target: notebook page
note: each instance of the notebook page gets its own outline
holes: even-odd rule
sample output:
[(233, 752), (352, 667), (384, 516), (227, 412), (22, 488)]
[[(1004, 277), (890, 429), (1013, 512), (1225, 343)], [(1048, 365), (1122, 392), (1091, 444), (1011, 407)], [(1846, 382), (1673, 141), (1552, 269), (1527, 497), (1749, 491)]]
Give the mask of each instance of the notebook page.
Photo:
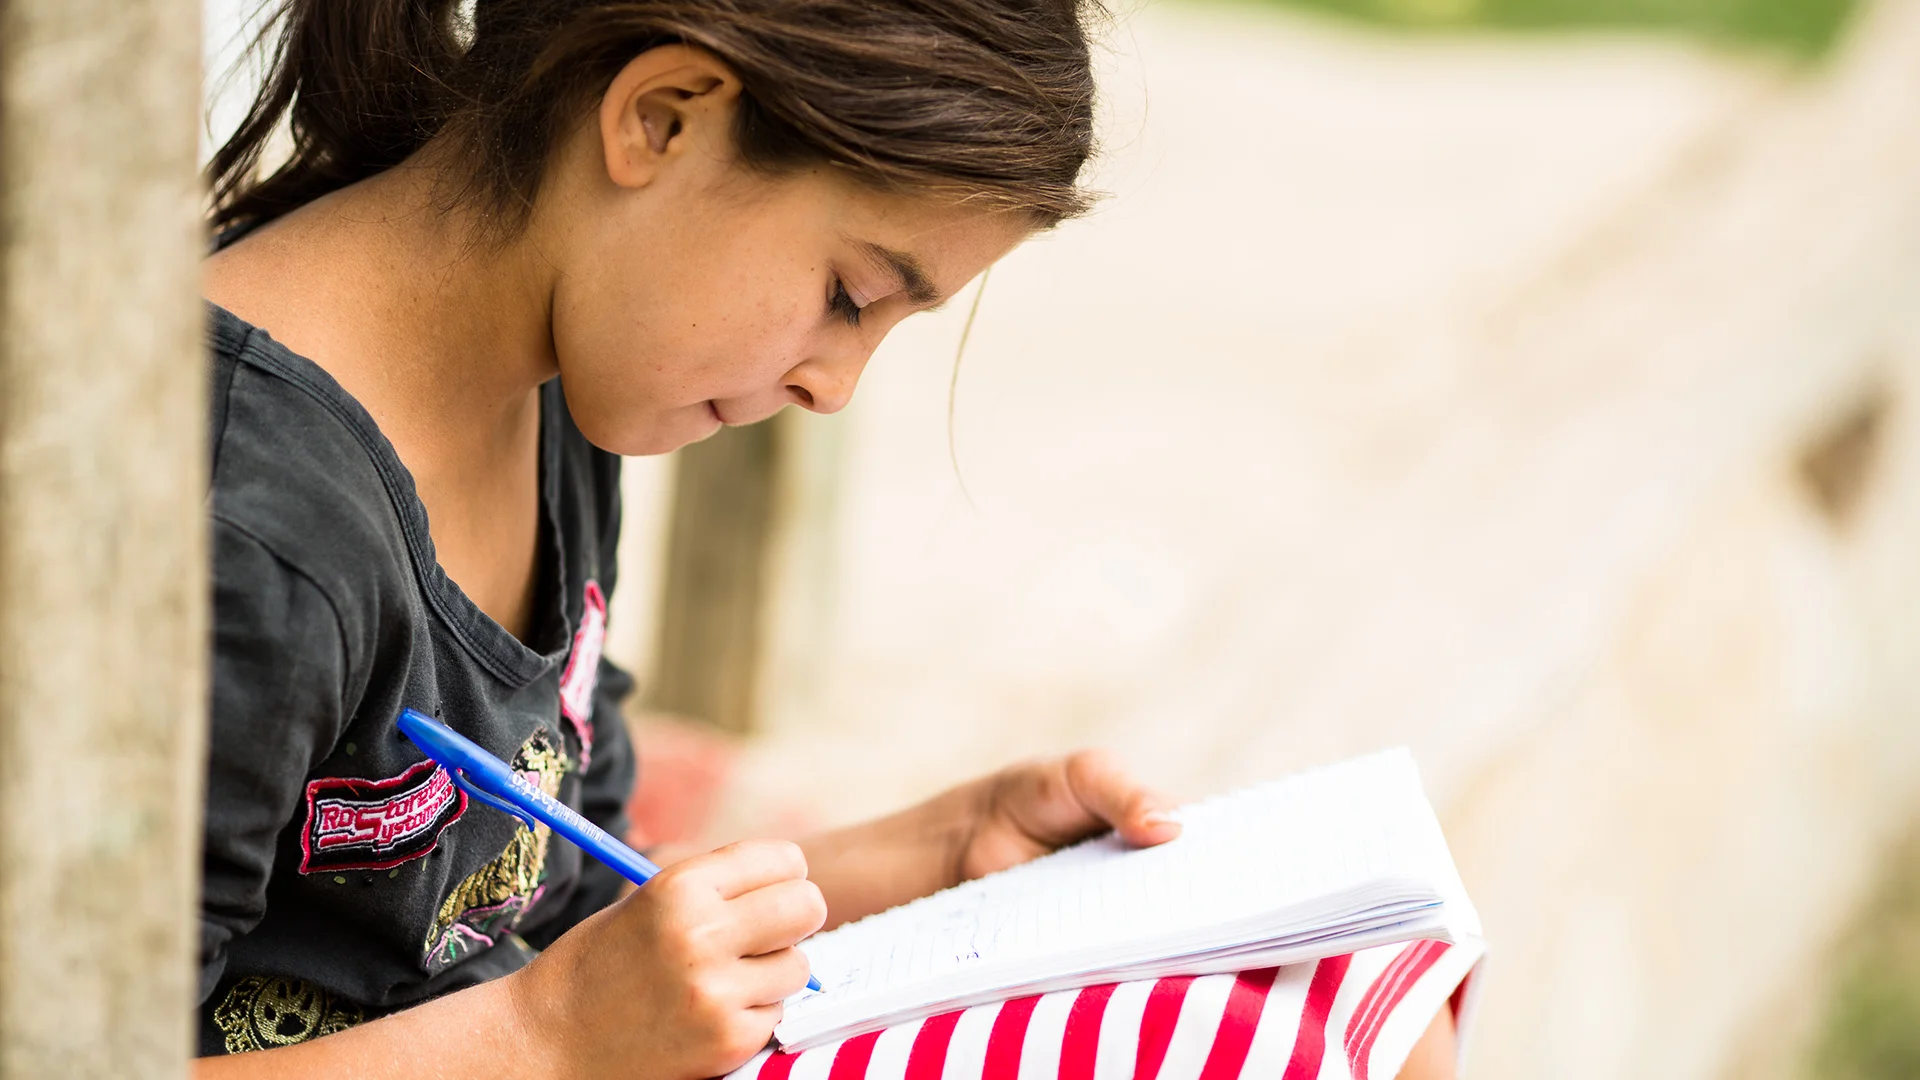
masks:
[(824, 991), (790, 998), (781, 1034), (854, 1023), (949, 994), (1151, 960), (1189, 948), (1253, 944), (1305, 930), (1387, 902), (1432, 904), (1458, 884), (1410, 755), (1399, 749), (1331, 766), (1182, 808), (1174, 814), (1185, 826), (1182, 838), (1156, 848), (1131, 850), (1111, 836), (1097, 838), (990, 877), (970, 882), (821, 935), (803, 944)]

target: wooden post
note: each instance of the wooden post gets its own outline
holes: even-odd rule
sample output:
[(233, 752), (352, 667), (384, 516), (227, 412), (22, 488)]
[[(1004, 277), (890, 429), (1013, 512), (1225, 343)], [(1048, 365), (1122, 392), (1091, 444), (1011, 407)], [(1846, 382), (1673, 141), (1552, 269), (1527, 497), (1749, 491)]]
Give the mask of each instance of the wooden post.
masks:
[(778, 417), (749, 427), (724, 429), (710, 439), (678, 450), (652, 687), (645, 696), (649, 708), (707, 721), (729, 731), (744, 732), (753, 728), (767, 594), (770, 547), (776, 528), (783, 420)]
[(193, 966), (205, 716), (204, 369), (197, 287), (200, 234), (195, 156), (200, 90), (198, 0), (0, 0), (0, 1077), (160, 1077), (185, 1075), (197, 981)]

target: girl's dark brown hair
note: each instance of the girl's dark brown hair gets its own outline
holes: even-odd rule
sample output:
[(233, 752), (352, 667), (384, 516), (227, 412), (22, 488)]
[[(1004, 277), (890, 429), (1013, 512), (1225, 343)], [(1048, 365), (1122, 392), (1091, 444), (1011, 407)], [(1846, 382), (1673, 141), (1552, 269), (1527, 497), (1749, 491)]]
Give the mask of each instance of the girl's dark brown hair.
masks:
[[(823, 161), (881, 189), (944, 194), (1030, 215), (1043, 227), (1084, 211), (1088, 200), (1076, 180), (1092, 149), (1093, 85), (1086, 25), (1095, 0), (467, 0), (283, 0), (267, 80), (246, 117), (208, 166), (215, 228), (271, 218), (397, 164), (438, 137), (456, 168), (456, 196), (481, 208), (496, 228), (509, 233), (526, 221), (555, 142), (599, 97), (624, 64), (650, 47), (677, 42), (703, 47), (729, 64), (744, 84), (736, 135), (744, 164), (771, 173)], [(284, 117), (292, 135), (292, 156), (261, 176), (261, 152)]]

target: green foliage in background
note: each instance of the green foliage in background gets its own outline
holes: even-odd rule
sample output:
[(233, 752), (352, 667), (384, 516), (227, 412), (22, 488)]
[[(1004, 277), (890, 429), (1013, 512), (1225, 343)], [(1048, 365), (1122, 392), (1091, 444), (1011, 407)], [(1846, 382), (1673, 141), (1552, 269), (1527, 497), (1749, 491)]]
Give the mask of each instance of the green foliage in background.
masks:
[(1776, 45), (1812, 55), (1831, 43), (1855, 6), (1855, 0), (1278, 0), (1295, 6), (1332, 12), (1389, 25), (1412, 28), (1487, 27), (1522, 29), (1605, 28), (1648, 28), (1688, 32), (1715, 39)]
[(1920, 834), (1895, 858), (1891, 875), (1840, 954), (1838, 978), (1827, 1006), (1824, 1027), (1804, 1075), (1811, 1080), (1913, 1080), (1920, 1077)]

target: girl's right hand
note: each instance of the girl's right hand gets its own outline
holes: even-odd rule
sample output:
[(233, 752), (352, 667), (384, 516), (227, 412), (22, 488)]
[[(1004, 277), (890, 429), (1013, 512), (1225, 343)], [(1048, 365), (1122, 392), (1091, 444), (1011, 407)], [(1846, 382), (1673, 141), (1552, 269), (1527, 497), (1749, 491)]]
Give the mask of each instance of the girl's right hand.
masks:
[(822, 927), (827, 908), (820, 892), (807, 878), (806, 860), (797, 844), (764, 840), (738, 843), (671, 865), (644, 887), (573, 928), (510, 980), (521, 1023), (546, 1060), (543, 1074), (586, 1077), (645, 1076), (662, 1080), (698, 1080), (725, 1075), (763, 1049), (782, 1013), (781, 1001), (806, 985), (809, 961), (794, 945)]

